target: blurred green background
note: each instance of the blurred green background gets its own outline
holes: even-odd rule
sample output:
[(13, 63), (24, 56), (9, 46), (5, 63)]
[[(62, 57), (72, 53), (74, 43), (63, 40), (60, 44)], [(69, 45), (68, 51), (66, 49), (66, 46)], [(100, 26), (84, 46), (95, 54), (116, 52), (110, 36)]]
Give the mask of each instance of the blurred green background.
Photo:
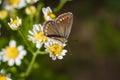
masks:
[[(120, 80), (120, 0), (72, 0), (68, 2), (64, 5), (64, 7), (56, 14), (59, 15), (66, 12), (72, 12), (74, 16), (73, 24), (70, 36), (68, 40), (68, 44), (66, 48), (68, 51), (67, 55), (65, 56), (63, 60), (58, 60), (54, 61), (47, 55), (39, 55), (37, 58), (35, 65), (34, 64), (31, 74), (25, 79), (28, 80)], [(52, 8), (56, 7), (59, 3), (59, 0), (42, 0), (45, 5), (45, 6), (49, 6)], [(27, 68), (23, 66), (22, 68), (25, 70)]]

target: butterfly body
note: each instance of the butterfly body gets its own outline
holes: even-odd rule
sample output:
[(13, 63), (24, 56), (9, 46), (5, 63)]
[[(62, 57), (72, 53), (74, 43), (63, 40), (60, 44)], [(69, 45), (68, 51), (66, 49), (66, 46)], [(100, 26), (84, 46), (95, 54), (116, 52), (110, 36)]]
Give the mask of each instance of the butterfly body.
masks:
[(64, 43), (67, 42), (67, 39), (70, 33), (73, 21), (73, 14), (70, 12), (62, 14), (59, 16), (54, 20), (52, 20), (46, 21), (43, 31), (44, 31), (44, 35), (51, 38), (58, 40)]

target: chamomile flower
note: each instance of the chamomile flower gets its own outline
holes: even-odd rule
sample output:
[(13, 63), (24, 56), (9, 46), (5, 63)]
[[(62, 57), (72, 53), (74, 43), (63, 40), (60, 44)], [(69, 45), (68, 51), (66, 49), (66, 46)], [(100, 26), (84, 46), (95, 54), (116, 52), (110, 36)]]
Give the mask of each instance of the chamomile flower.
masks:
[(30, 6), (26, 8), (25, 11), (27, 15), (34, 15), (36, 11), (36, 7), (34, 6)]
[(44, 19), (47, 21), (48, 20), (55, 19), (56, 18), (55, 13), (54, 15), (50, 7), (45, 7), (47, 8), (42, 8), (42, 11), (44, 15)]
[(7, 10), (11, 10), (15, 8), (19, 9), (25, 7), (26, 5), (25, 0), (5, 0), (5, 9)]
[(39, 24), (35, 24), (34, 26), (33, 24), (33, 29), (31, 30), (29, 30), (28, 40), (33, 41), (31, 42), (35, 43), (37, 48), (41, 48), (42, 46), (48, 39), (45, 35), (44, 37), (43, 28), (44, 27)]
[(17, 18), (13, 20), (14, 19), (10, 18), (10, 22), (8, 23), (9, 27), (13, 30), (18, 30), (18, 29), (21, 25), (22, 24), (22, 20), (21, 19), (17, 17)]
[(63, 59), (63, 56), (65, 56), (67, 51), (67, 50), (64, 49), (64, 48), (66, 44), (64, 44), (59, 41), (53, 39), (49, 39), (49, 41), (45, 43), (46, 52), (48, 52), (50, 57), (53, 59), (51, 60), (56, 60), (58, 58), (59, 59)]
[(13, 66), (15, 63), (17, 66), (21, 64), (21, 60), (23, 59), (26, 54), (26, 51), (22, 45), (19, 45), (17, 48), (16, 43), (16, 41), (15, 40), (11, 40), (9, 43), (9, 46), (8, 46), (3, 49), (2, 50), (0, 53), (2, 56), (2, 61), (4, 62), (8, 62), (9, 67), (10, 66)]
[(8, 13), (8, 11), (4, 10), (0, 10), (0, 19), (5, 19), (7, 17)]
[(10, 78), (10, 74), (6, 74), (5, 70), (3, 69), (1, 70), (0, 71), (0, 80), (13, 80)]
[(33, 4), (37, 2), (38, 1), (40, 0), (27, 0), (25, 1), (29, 4)]

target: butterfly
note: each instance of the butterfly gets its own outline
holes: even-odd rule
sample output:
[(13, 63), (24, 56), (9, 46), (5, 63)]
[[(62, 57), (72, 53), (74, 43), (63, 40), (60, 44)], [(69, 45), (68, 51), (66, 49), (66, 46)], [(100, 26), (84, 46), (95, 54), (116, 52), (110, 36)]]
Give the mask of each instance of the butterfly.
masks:
[(46, 36), (53, 39), (61, 41), (63, 43), (67, 42), (67, 40), (71, 31), (71, 29), (73, 22), (73, 14), (70, 12), (66, 12), (68, 13), (64, 13), (60, 15), (54, 20), (49, 20), (45, 22), (43, 30), (45, 36)]

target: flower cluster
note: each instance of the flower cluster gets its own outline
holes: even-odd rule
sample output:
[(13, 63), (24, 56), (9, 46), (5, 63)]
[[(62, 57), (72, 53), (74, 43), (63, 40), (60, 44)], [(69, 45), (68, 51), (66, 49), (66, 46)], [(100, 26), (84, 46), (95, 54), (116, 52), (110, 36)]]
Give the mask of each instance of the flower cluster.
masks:
[(11, 10), (16, 9), (14, 8), (20, 9), (24, 7), (28, 4), (32, 4), (37, 2), (39, 0), (5, 0), (4, 2), (6, 11), (7, 10)]
[[(67, 52), (66, 48), (65, 50), (66, 43), (61, 41), (61, 40), (46, 35), (49, 25), (45, 24), (50, 21), (54, 21), (53, 22), (57, 20), (57, 16), (55, 15), (50, 7), (44, 7), (43, 8), (44, 4), (42, 1), (38, 0), (0, 0), (0, 80), (12, 80), (11, 77), (11, 75), (6, 72), (11, 72), (11, 74), (13, 74), (18, 73), (17, 69), (18, 67), (22, 70), (23, 66), (27, 66), (27, 70), (23, 70), (26, 72), (22, 72), (18, 75), (15, 76), (18, 77), (18, 76), (23, 79), (30, 74), (31, 71), (36, 59), (37, 55), (42, 54), (48, 54), (51, 59), (52, 57), (52, 60), (63, 59)], [(41, 23), (40, 22), (40, 21), (45, 21)], [(50, 33), (52, 33), (52, 30), (51, 32), (49, 28)], [(42, 15), (44, 16), (42, 18), (41, 14)], [(26, 65), (21, 65), (21, 64), (25, 64)], [(55, 26), (54, 23), (53, 26)], [(31, 55), (28, 54), (30, 53)], [(30, 61), (28, 60), (31, 59)]]

